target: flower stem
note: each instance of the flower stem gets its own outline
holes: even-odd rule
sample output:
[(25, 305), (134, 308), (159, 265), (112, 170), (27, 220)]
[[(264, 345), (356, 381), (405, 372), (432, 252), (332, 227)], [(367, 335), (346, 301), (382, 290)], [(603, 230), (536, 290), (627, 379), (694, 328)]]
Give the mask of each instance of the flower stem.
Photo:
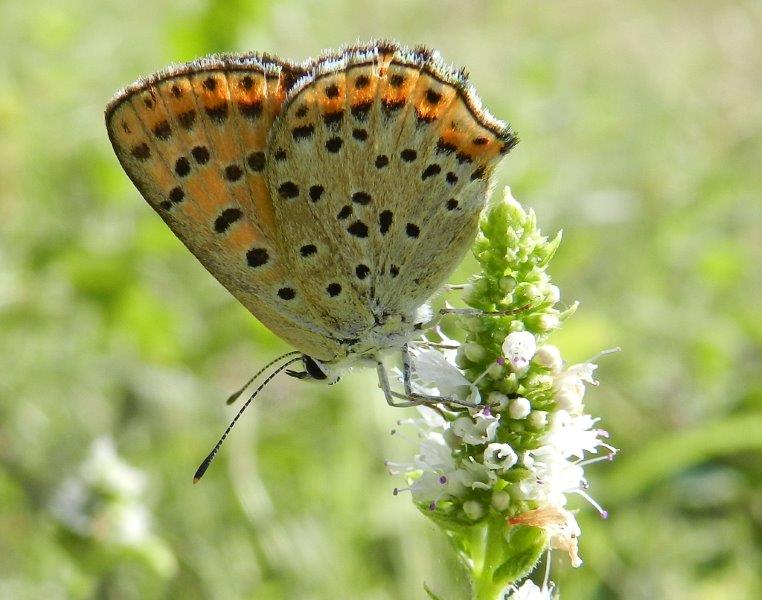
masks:
[(491, 519), (486, 523), (481, 552), (481, 560), (478, 569), (476, 563), (472, 576), (472, 587), (474, 600), (496, 600), (505, 586), (500, 583), (495, 583), (495, 569), (501, 564), (503, 556), (505, 543), (504, 537), (505, 523), (503, 519)]

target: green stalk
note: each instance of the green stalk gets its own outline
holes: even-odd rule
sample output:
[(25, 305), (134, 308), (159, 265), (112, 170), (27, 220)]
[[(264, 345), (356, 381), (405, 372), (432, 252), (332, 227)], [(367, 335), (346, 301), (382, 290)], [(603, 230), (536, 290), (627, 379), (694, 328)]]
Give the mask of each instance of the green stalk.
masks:
[(495, 583), (495, 571), (502, 561), (506, 544), (503, 536), (506, 526), (504, 519), (492, 519), (488, 521), (486, 525), (486, 534), (483, 538), (484, 542), (482, 547), (480, 568), (475, 568), (472, 574), (472, 588), (474, 600), (496, 600), (501, 591), (511, 582), (507, 582), (503, 586), (501, 582)]

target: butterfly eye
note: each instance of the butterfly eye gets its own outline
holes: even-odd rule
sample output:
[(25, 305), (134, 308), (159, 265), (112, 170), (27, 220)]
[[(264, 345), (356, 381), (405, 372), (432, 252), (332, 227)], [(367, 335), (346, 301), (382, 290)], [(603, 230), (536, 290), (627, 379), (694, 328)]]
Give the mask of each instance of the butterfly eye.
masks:
[(310, 357), (305, 355), (303, 359), (306, 371), (314, 379), (319, 380), (323, 380), (327, 378), (326, 374), (318, 364), (315, 360)]
[[(302, 361), (306, 371), (300, 371), (287, 370), (286, 372), (288, 375), (298, 379), (326, 380), (328, 377), (319, 364), (313, 359), (306, 355), (302, 355)], [(335, 381), (331, 381), (330, 383), (335, 383)]]

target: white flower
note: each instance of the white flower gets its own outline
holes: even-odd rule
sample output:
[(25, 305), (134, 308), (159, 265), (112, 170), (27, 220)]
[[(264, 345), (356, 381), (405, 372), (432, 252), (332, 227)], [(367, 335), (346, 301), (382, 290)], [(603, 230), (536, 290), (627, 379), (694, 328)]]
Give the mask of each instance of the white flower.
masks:
[(550, 429), (545, 437), (545, 441), (555, 447), (564, 458), (575, 457), (582, 460), (585, 452), (597, 453), (597, 448), (605, 443), (598, 437), (604, 432), (592, 428), (598, 420), (586, 414), (573, 416), (565, 410), (557, 410), (553, 415)]
[(503, 592), (503, 596), (508, 600), (552, 600), (553, 596), (553, 588), (545, 585), (541, 588), (528, 578), (520, 587), (511, 586)]
[(533, 335), (525, 330), (520, 332), (511, 332), (505, 339), (502, 345), (502, 350), (503, 354), (515, 372), (521, 372), (526, 370), (536, 351), (536, 341)]
[(595, 385), (599, 384), (593, 377), (593, 371), (597, 368), (597, 364), (589, 363), (574, 364), (561, 372), (556, 376), (554, 384), (555, 396), (556, 401), (559, 407), (570, 412), (579, 412), (582, 408), (582, 402), (585, 391), (585, 382)]
[(537, 501), (541, 504), (548, 504), (558, 507), (564, 507), (567, 501), (566, 494), (582, 490), (584, 479), (584, 471), (582, 467), (568, 460), (553, 446), (545, 445), (531, 452), (531, 476), (521, 481), (518, 486), (520, 494), (524, 499)]
[[(412, 345), (410, 349), (412, 364), (411, 386), (414, 393), (445, 398), (455, 398), (479, 404), (480, 400), (478, 390), (450, 360), (454, 360), (455, 353), (447, 355), (433, 348), (422, 347)], [(402, 373), (395, 369), (396, 376), (402, 381)]]
[(518, 462), (518, 457), (510, 445), (498, 443), (490, 443), (485, 450), (483, 456), (484, 463), (488, 468), (500, 471), (506, 471)]
[(463, 416), (455, 420), (451, 425), (452, 432), (468, 444), (475, 445), (485, 444), (494, 440), (499, 423), (500, 415), (494, 416), (487, 410), (482, 410), (472, 417)]
[(508, 411), (509, 416), (513, 419), (524, 419), (531, 413), (531, 405), (528, 399), (521, 397), (511, 400)]
[[(483, 465), (475, 462), (470, 458), (457, 465), (454, 461), (436, 471), (432, 470), (425, 470), (408, 488), (411, 492), (416, 503), (429, 503), (432, 511), (440, 499), (447, 496), (462, 497), (466, 495), (469, 490), (479, 489), (488, 490), (492, 488), (497, 480), (496, 476)], [(402, 489), (395, 489), (395, 494), (399, 493)]]

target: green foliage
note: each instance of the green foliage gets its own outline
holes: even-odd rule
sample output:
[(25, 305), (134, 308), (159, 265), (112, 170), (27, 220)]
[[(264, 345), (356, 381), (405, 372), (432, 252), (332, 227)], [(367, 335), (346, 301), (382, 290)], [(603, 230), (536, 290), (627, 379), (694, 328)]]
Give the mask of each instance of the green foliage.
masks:
[[(106, 139), (101, 110), (112, 93), (136, 76), (213, 51), (263, 49), (299, 59), (326, 47), (374, 35), (436, 46), (447, 59), (466, 66), (491, 112), (510, 119), (523, 138), (500, 172), (500, 181), (537, 212), (546, 231), (565, 230), (552, 267), (566, 307), (579, 298), (585, 307), (553, 337), (570, 361), (586, 359), (602, 348), (620, 345), (624, 351), (601, 362), (606, 392), (586, 398), (623, 451), (617, 461), (591, 473), (591, 485), (612, 516), (606, 523), (591, 513), (580, 513), (580, 551), (589, 567), (572, 572), (559, 561), (552, 569), (564, 598), (721, 598), (762, 596), (760, 419), (762, 414), (759, 212), (762, 104), (756, 101), (762, 28), (758, 1), (605, 3), (589, 0), (560, 9), (555, 3), (390, 2), (357, 10), (350, 1), (264, 3), (55, 2), (8, 0), (0, 5), (0, 505), (0, 597), (135, 598), (419, 598), (423, 580), (444, 600), (465, 597), (469, 585), (441, 534), (404, 498), (395, 497), (382, 460), (398, 453), (400, 440), (387, 435), (402, 414), (386, 407), (370, 373), (359, 373), (328, 389), (280, 379), (243, 421), (202, 483), (191, 486), (192, 473), (232, 414), (223, 401), (257, 367), (286, 348), (229, 298), (149, 209), (121, 171)], [(84, 552), (61, 537), (49, 505), (64, 479), (76, 473), (94, 438), (112, 436), (123, 459), (149, 477), (143, 502), (153, 516), (153, 530), (178, 563), (173, 575), (129, 551), (115, 557), (97, 543)], [(468, 260), (452, 278), (460, 283), (478, 268)]]

